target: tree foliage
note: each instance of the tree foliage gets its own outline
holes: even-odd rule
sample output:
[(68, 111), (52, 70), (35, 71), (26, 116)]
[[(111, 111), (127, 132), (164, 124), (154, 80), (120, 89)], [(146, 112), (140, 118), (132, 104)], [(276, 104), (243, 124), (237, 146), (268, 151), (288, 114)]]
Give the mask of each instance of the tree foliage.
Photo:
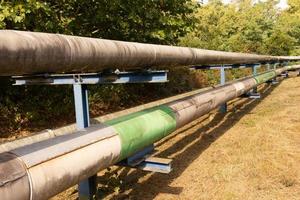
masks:
[[(0, 29), (12, 29), (56, 33), (112, 39), (164, 44), (176, 44), (178, 39), (190, 31), (195, 21), (193, 13), (198, 4), (191, 0), (141, 0), (135, 1), (117, 0), (0, 0)], [(41, 126), (50, 127), (54, 124), (59, 125), (63, 122), (74, 120), (73, 100), (71, 87), (28, 86), (22, 87), (12, 86), (11, 80), (0, 78), (0, 112), (5, 114), (0, 115), (0, 132), (5, 133), (33, 126), (37, 127)], [(113, 111), (121, 108), (131, 106), (137, 103), (156, 99), (162, 96), (184, 91), (190, 88), (188, 81), (183, 81), (176, 87), (171, 87), (171, 83), (180, 82), (177, 78), (190, 72), (186, 70), (177, 70), (174, 74), (168, 86), (154, 85), (107, 85), (90, 87), (91, 110), (94, 115), (102, 114), (109, 109)], [(153, 95), (149, 90), (159, 92)], [(181, 75), (177, 76), (180, 71)]]
[(299, 43), (299, 30), (300, 23), (299, 0), (291, 0), (289, 9), (282, 11), (276, 7), (277, 1), (270, 0), (268, 1), (260, 1), (256, 3), (249, 0), (243, 0), (235, 1), (235, 3), (225, 5), (219, 0), (212, 0), (206, 5), (198, 9), (195, 15), (198, 20), (195, 30), (181, 40), (181, 44), (202, 48), (218, 50), (242, 52), (275, 55), (285, 55), (296, 54), (296, 50)]
[[(0, 0), (0, 29), (7, 29), (24, 30), (67, 34), (119, 40), (176, 45), (179, 41), (181, 45), (218, 50), (277, 55), (300, 55), (300, 0), (289, 0), (290, 7), (286, 10), (276, 8), (276, 0), (260, 1), (254, 4), (252, 0), (237, 0), (225, 5), (219, 0), (210, 0), (209, 3), (200, 7), (196, 0), (137, 0), (133, 1), (123, 0)], [(0, 123), (1, 127), (0, 132), (10, 132), (21, 128), (34, 126), (51, 127), (50, 123), (58, 125), (74, 119), (72, 87), (60, 87), (38, 86), (20, 87), (12, 86), (12, 82), (8, 79), (0, 78)], [(91, 110), (93, 115), (103, 114), (103, 110), (113, 110), (134, 105), (138, 102), (144, 102), (183, 92), (194, 87), (200, 87), (210, 83), (217, 84), (219, 75), (217, 71), (202, 71), (192, 72), (185, 67), (177, 69), (171, 68), (169, 73), (170, 83), (162, 85), (158, 84), (120, 85), (91, 86)], [(244, 71), (234, 70), (227, 77), (238, 78), (243, 76)]]
[(62, 33), (84, 36), (132, 41), (171, 44), (176, 44), (178, 38), (183, 36), (189, 31), (195, 20), (193, 15), (194, 9), (198, 6), (193, 0), (140, 0), (136, 1), (118, 0), (28, 0), (6, 1), (2, 0), (0, 6), (0, 28), (36, 31)]

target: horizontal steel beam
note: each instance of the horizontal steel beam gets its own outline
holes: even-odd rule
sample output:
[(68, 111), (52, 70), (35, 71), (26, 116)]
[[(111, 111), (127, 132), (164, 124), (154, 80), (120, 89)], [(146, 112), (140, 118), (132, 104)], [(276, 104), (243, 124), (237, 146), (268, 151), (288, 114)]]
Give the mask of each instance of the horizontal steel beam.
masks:
[(193, 48), (128, 42), (100, 39), (45, 33), (19, 31), (5, 30), (0, 30), (0, 76), (9, 76), (30, 74), (51, 73), (87, 73), (100, 72), (107, 69), (130, 69), (145, 68), (161, 66), (185, 66), (215, 64), (236, 64), (281, 62), (288, 61), (299, 60), (300, 57), (290, 57), (274, 56), (239, 53), (216, 51)]
[(158, 71), (154, 71), (128, 72), (106, 73), (92, 73), (86, 74), (88, 73), (80, 74), (47, 74), (27, 76), (13, 76), (15, 83), (14, 85), (53, 85), (76, 84), (104, 84), (139, 83), (156, 83), (167, 82), (167, 71), (162, 70)]
[(189, 68), (196, 69), (219, 69), (223, 68), (225, 69), (246, 68), (259, 67), (262, 65), (258, 63), (254, 63), (252, 64), (237, 64), (229, 65), (231, 64), (217, 65), (207, 65), (193, 66)]

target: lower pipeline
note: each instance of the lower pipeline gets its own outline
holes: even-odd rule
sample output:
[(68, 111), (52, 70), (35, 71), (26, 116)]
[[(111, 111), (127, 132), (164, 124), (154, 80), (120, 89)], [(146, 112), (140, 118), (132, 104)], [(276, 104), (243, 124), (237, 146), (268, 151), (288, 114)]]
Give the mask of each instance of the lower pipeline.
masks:
[(146, 147), (160, 140), (170, 134), (177, 129), (207, 113), (225, 103), (244, 94), (253, 88), (275, 77), (285, 71), (300, 68), (300, 66), (291, 66), (270, 71), (213, 88), (161, 105), (146, 109), (113, 119), (106, 121), (102, 124), (90, 127), (72, 134), (61, 135), (56, 137), (29, 144), (4, 152), (0, 154), (0, 191), (1, 199), (6, 200), (36, 200), (47, 199), (57, 194), (104, 169), (132, 155)]

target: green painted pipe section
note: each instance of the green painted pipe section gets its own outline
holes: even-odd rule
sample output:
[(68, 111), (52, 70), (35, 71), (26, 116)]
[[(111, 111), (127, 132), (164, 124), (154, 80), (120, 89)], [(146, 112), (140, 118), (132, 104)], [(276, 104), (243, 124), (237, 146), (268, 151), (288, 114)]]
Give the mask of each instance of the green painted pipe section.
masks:
[(293, 66), (287, 66), (285, 67), (288, 71), (289, 70), (293, 69)]
[[(121, 150), (119, 160), (120, 161), (130, 156), (144, 148), (158, 141), (166, 136), (176, 130), (176, 120), (174, 111), (169, 107), (165, 105), (159, 106), (133, 113), (114, 119), (104, 122), (105, 124), (114, 128), (120, 137), (121, 141)], [(258, 85), (263, 83), (277, 76), (275, 69), (267, 72), (257, 75), (253, 77)]]
[(255, 81), (256, 79), (257, 84), (261, 84), (275, 77), (276, 77), (276, 73), (275, 70), (274, 70), (264, 73), (254, 76)]
[(175, 113), (168, 106), (163, 105), (148, 109), (134, 113), (115, 119), (105, 122), (105, 124), (114, 127), (121, 139), (121, 151), (119, 161), (124, 159), (132, 155), (145, 147), (150, 145), (166, 136), (171, 133), (176, 129), (176, 124)]

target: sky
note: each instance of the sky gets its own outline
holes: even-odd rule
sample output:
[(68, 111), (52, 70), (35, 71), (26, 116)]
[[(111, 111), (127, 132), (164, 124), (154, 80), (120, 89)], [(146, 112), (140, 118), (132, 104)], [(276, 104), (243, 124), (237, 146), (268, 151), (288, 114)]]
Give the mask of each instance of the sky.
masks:
[[(288, 8), (287, 0), (280, 0), (280, 2), (281, 3), (277, 4), (277, 7), (281, 8), (279, 9), (284, 9)], [(227, 4), (231, 2), (231, 0), (222, 0), (223, 2), (223, 3)], [(205, 4), (210, 0), (203, 0), (204, 4)], [(254, 0), (256, 1), (258, 0)]]

